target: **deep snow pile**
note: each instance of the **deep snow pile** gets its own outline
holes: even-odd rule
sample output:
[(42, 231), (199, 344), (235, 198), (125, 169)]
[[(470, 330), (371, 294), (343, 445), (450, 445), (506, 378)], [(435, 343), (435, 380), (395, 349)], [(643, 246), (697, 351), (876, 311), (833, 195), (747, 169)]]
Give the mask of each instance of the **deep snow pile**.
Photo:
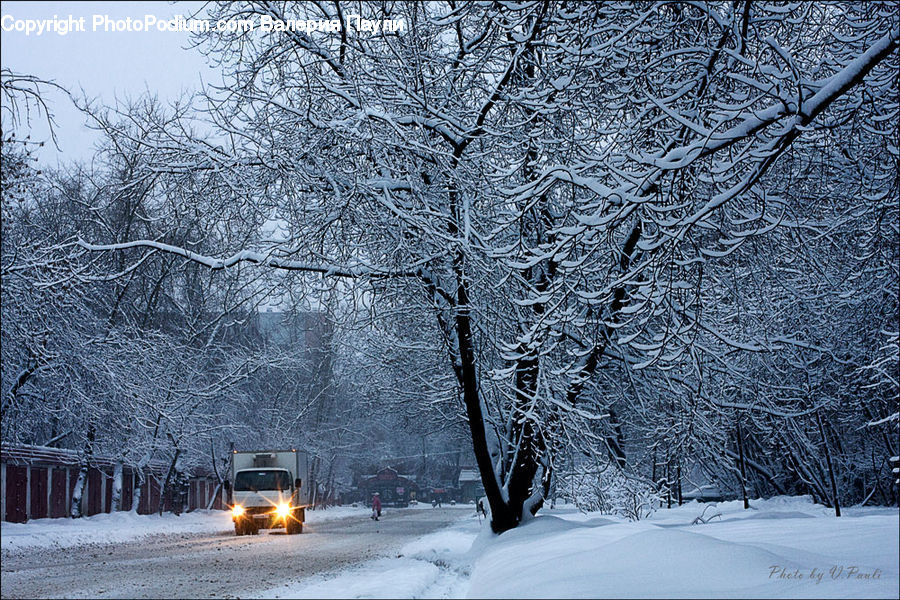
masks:
[[(4, 552), (20, 552), (35, 548), (68, 548), (88, 544), (106, 544), (126, 542), (152, 535), (191, 535), (225, 533), (233, 530), (230, 512), (199, 510), (177, 516), (168, 512), (161, 515), (138, 515), (132, 512), (119, 512), (76, 519), (63, 518), (34, 520), (24, 524), (4, 522), (0, 526), (0, 548)], [(317, 523), (352, 516), (367, 514), (367, 509), (349, 507), (334, 507), (326, 510), (307, 511), (306, 522)]]
[(463, 514), (460, 523), (406, 545), (398, 557), (381, 559), (342, 571), (313, 577), (260, 593), (265, 598), (584, 598), (610, 597), (659, 598), (671, 597), (896, 598), (898, 586), (898, 532), (900, 525), (897, 508), (849, 508), (841, 518), (835, 518), (832, 511), (805, 498), (778, 498), (752, 501), (751, 510), (744, 510), (740, 501), (711, 504), (692, 503), (655, 513), (652, 518), (636, 522), (594, 513), (582, 514), (569, 505), (543, 511), (539, 517), (510, 532), (495, 537), (473, 513)]
[[(744, 510), (741, 502), (725, 502), (712, 507), (694, 502), (678, 508), (658, 511), (651, 519), (632, 523), (595, 514), (583, 515), (570, 508), (553, 511), (497, 538), (480, 537), (476, 545), (483, 545), (469, 581), (468, 597), (558, 598), (627, 597), (635, 598), (696, 597), (823, 598), (898, 597), (898, 510), (875, 508), (847, 509), (843, 517), (835, 518), (832, 511), (801, 497), (751, 501), (752, 509)], [(702, 513), (707, 522), (694, 522)]]

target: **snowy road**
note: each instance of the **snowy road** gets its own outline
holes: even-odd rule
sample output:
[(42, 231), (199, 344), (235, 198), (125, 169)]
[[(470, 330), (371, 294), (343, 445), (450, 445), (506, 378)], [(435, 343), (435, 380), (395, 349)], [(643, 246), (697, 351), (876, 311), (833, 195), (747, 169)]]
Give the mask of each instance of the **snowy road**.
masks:
[(263, 531), (258, 536), (235, 537), (232, 530), (209, 536), (164, 535), (129, 543), (58, 550), (34, 550), (23, 554), (4, 555), (2, 563), (2, 598), (91, 597), (111, 598), (208, 597), (222, 598), (248, 596), (259, 590), (274, 587), (288, 580), (345, 568), (361, 562), (381, 557), (394, 556), (405, 543), (458, 521), (462, 514), (458, 508), (390, 510), (376, 523), (363, 516), (306, 524), (303, 535), (287, 536), (281, 531)]

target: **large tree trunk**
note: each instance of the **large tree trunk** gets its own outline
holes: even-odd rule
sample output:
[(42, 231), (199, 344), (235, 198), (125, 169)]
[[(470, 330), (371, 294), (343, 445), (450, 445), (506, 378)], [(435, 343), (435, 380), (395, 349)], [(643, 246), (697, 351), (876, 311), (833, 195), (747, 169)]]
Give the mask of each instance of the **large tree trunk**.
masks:
[[(508, 465), (506, 493), (500, 486), (495, 460), (503, 461), (506, 457), (492, 456), (490, 445), (488, 441), (482, 400), (478, 387), (475, 353), (473, 342), (468, 285), (463, 269), (464, 258), (461, 252), (455, 256), (454, 267), (457, 282), (456, 309), (454, 324), (457, 341), (459, 366), (456, 370), (460, 379), (476, 460), (491, 510), (491, 525), (494, 532), (501, 533), (517, 526), (521, 521), (526, 503), (532, 495), (535, 476), (540, 465), (539, 460), (543, 444), (531, 418), (514, 419), (514, 439), (519, 441)], [(520, 360), (516, 374), (517, 399), (516, 408), (524, 414), (523, 408), (533, 400), (536, 389), (538, 372), (537, 357), (529, 356)], [(549, 472), (545, 478), (544, 491), (549, 487)]]
[[(511, 439), (518, 441), (508, 467), (509, 471), (507, 490), (509, 507), (517, 523), (524, 517), (525, 504), (534, 494), (535, 479), (545, 447), (542, 435), (531, 416), (534, 412), (533, 405), (536, 400), (539, 366), (538, 358), (532, 351), (518, 361), (515, 380), (516, 400)], [(541, 501), (539, 498), (528, 510), (533, 514)]]
[[(491, 529), (498, 533), (514, 528), (520, 523), (526, 511), (534, 514), (540, 507), (549, 490), (552, 479), (551, 458), (542, 456), (548, 452), (546, 440), (528, 415), (527, 407), (535, 398), (539, 373), (538, 357), (523, 351), (516, 368), (516, 402), (511, 439), (514, 443), (513, 455), (507, 465), (506, 490), (501, 488), (495, 463), (487, 439), (482, 402), (478, 388), (469, 304), (468, 285), (464, 273), (464, 256), (460, 251), (453, 262), (457, 288), (455, 324), (460, 366), (457, 370), (463, 392), (476, 460), (492, 513)], [(607, 336), (591, 349), (566, 397), (571, 404), (575, 405), (589, 378), (593, 375), (606, 348)], [(636, 224), (626, 241), (620, 267), (625, 271), (634, 255), (641, 228)], [(609, 447), (614, 460), (620, 466), (624, 465), (625, 456), (618, 438), (611, 437)], [(617, 315), (623, 304), (626, 291), (622, 287), (615, 289), (610, 315)], [(540, 494), (533, 488), (543, 457), (545, 463)], [(456, 203), (456, 191), (451, 187), (451, 206)]]
[(480, 472), (486, 496), (490, 505), (492, 517), (491, 525), (494, 532), (499, 533), (514, 528), (518, 523), (521, 516), (513, 513), (502, 494), (495, 470), (486, 433), (483, 408), (478, 386), (469, 310), (469, 300), (465, 282), (463, 278), (460, 266), (457, 272), (457, 309), (455, 319), (455, 327), (459, 352), (461, 384), (476, 461)]

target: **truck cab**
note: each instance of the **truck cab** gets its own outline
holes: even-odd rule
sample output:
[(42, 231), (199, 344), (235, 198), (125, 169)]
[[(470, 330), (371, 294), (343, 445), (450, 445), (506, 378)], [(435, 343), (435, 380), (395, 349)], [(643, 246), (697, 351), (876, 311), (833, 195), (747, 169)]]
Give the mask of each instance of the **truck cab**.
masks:
[(257, 534), (260, 529), (285, 528), (287, 534), (301, 534), (305, 516), (305, 509), (308, 505), (301, 474), (306, 474), (306, 453), (291, 451), (266, 451), (234, 452), (232, 459), (232, 501), (231, 506), (236, 535)]

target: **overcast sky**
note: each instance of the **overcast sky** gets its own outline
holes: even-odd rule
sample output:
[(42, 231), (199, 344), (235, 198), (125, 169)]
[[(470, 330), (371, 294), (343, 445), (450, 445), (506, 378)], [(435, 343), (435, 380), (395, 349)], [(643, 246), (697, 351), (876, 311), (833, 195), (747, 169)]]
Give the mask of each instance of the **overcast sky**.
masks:
[[(219, 81), (220, 77), (206, 65), (206, 59), (197, 51), (188, 49), (190, 33), (176, 32), (92, 32), (91, 23), (93, 14), (109, 15), (111, 19), (138, 18), (151, 14), (162, 20), (179, 15), (190, 16), (204, 5), (200, 2), (0, 2), (1, 15), (10, 15), (16, 19), (45, 19), (73, 17), (86, 17), (87, 31), (69, 33), (63, 36), (53, 32), (27, 36), (22, 31), (0, 32), (3, 68), (52, 80), (68, 89), (78, 98), (84, 94), (110, 105), (118, 98), (136, 97), (148, 90), (164, 101), (176, 99), (183, 91), (197, 90), (200, 81)], [(39, 157), (42, 163), (53, 165), (74, 160), (89, 160), (98, 136), (84, 126), (85, 118), (61, 92), (48, 91), (47, 96), (55, 115), (61, 153), (50, 145), (41, 151)], [(43, 123), (34, 123), (32, 133), (33, 139), (49, 139), (49, 132)]]

